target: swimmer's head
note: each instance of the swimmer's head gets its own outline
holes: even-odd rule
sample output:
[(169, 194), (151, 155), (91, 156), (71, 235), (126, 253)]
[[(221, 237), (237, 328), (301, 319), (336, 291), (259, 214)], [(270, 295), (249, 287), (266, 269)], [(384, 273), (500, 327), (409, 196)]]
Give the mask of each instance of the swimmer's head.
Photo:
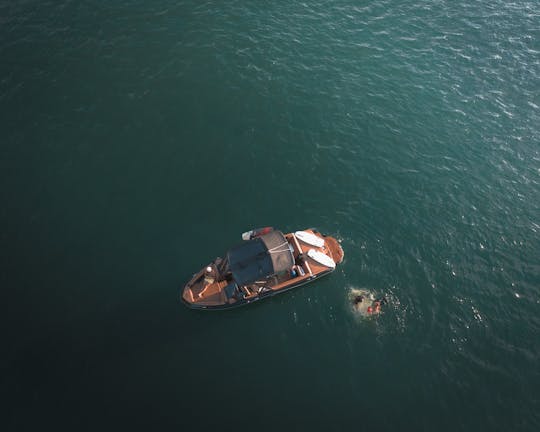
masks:
[(361, 295), (359, 295), (354, 298), (354, 304), (356, 305), (362, 302), (363, 300), (363, 296)]

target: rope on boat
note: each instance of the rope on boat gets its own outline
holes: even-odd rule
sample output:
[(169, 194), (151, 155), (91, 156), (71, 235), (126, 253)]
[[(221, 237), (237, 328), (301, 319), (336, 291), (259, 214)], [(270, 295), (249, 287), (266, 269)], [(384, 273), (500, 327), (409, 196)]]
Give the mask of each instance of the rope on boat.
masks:
[[(268, 250), (268, 253), (272, 254), (273, 253), (279, 253), (283, 252), (290, 251), (289, 243), (287, 241), (283, 243), (272, 248)], [(284, 249), (280, 249), (278, 248), (282, 248), (285, 246), (287, 247)]]

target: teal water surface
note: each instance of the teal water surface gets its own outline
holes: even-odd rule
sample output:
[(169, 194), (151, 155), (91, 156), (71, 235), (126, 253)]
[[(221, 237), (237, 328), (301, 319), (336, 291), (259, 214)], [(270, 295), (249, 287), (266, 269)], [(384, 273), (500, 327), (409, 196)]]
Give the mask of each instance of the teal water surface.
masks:
[[(538, 2), (414, 0), (338, 1), (195, 1), (37, 2), (0, 3), (0, 57), (2, 282), (5, 337), (1, 356), (2, 430), (213, 430), (498, 430), (538, 430), (540, 423), (540, 11)], [(289, 231), (313, 226), (340, 239), (346, 259), (330, 277), (255, 305), (226, 312), (206, 313), (189, 310), (179, 302), (179, 289), (200, 267), (238, 242), (243, 231), (268, 224)], [(360, 319), (350, 310), (349, 295), (356, 288), (387, 296), (389, 304), (377, 319)]]

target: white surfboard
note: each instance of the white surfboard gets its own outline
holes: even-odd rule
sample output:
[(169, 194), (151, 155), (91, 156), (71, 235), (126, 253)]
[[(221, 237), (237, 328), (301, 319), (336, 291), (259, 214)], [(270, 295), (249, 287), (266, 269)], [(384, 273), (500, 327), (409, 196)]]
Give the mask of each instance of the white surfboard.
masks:
[(322, 247), (324, 244), (324, 239), (321, 238), (311, 233), (304, 231), (295, 231), (295, 236), (302, 241), (310, 245), (317, 247)]
[(327, 267), (331, 268), (335, 268), (336, 265), (334, 261), (327, 255), (319, 251), (313, 250), (315, 249), (310, 249), (307, 254), (308, 256), (317, 262)]

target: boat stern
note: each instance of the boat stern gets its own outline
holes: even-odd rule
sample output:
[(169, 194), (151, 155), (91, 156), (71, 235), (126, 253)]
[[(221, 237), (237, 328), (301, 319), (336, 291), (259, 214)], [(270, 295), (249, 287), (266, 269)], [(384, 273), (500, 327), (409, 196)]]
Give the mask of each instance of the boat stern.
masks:
[(343, 261), (344, 257), (344, 252), (338, 240), (333, 237), (329, 236), (325, 236), (324, 238), (328, 249), (329, 249), (332, 258), (336, 264), (340, 264)]

